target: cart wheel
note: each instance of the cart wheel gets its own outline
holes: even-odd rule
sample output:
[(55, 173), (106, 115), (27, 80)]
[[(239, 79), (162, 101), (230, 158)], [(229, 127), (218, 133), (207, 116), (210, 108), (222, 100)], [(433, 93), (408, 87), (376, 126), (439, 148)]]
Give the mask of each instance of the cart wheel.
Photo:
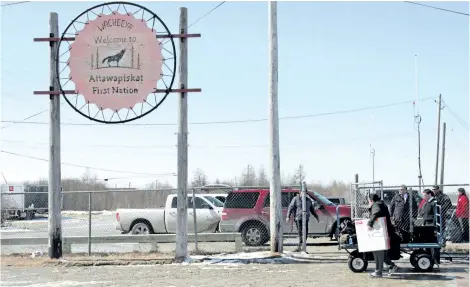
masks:
[(430, 272), (434, 269), (433, 268), (434, 263), (432, 258), (429, 254), (425, 254), (425, 253), (417, 256), (416, 259), (415, 267), (418, 271), (423, 272)]
[(368, 261), (367, 261), (362, 257), (350, 256), (348, 260), (348, 266), (351, 271), (355, 273), (360, 273), (366, 270), (368, 266)]
[(409, 259), (411, 264), (414, 268), (418, 268), (416, 267), (417, 257), (421, 254), (422, 254), (424, 253), (420, 250), (416, 250), (414, 251), (410, 254), (410, 258)]

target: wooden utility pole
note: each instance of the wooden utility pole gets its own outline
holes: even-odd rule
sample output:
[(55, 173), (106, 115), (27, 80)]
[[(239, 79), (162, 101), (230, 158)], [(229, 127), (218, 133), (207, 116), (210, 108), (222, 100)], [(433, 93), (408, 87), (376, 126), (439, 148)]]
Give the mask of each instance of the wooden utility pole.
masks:
[(443, 126), (443, 131), (442, 138), (443, 136), (442, 145), (441, 164), (440, 183), (441, 187), (440, 187), (442, 192), (443, 192), (444, 186), (443, 187), (444, 181), (444, 176), (445, 152), (446, 134), (446, 124), (444, 121)]
[[(178, 171), (177, 178), (177, 210), (176, 233), (176, 250), (175, 255), (176, 259), (183, 259), (188, 255), (187, 208), (187, 194), (188, 172), (188, 155), (187, 132), (188, 128), (187, 111), (187, 92), (180, 92), (179, 103), (179, 115), (178, 138), (178, 154), (177, 167)], [(183, 90), (188, 88), (188, 47), (187, 45), (188, 39), (184, 37), (180, 37), (179, 58), (179, 88)], [(180, 34), (187, 34), (188, 27), (187, 20), (187, 8), (181, 6), (180, 11), (180, 21), (179, 25), (180, 29)]]
[(277, 27), (277, 1), (272, 1), (268, 3), (269, 33), (269, 108), (268, 112), (269, 116), (269, 136), (270, 158), (270, 243), (270, 248), (271, 252), (283, 253), (283, 241), (282, 218), (281, 191), (280, 164), (279, 137), (278, 99), (278, 50)]
[(441, 118), (442, 102), (441, 97), (441, 93), (438, 98), (438, 107), (437, 126), (437, 144), (436, 155), (435, 174), (435, 179), (434, 184), (437, 185), (438, 183), (439, 164), (440, 140), (440, 132)]
[[(50, 258), (57, 259), (62, 257), (62, 243), (61, 220), (61, 169), (60, 146), (60, 95), (56, 95), (50, 94), (50, 137), (49, 160), (48, 202), (48, 209), (49, 213), (48, 220), (48, 233), (49, 237), (48, 244), (48, 253)], [(50, 41), (50, 91), (56, 91), (60, 89), (56, 76), (58, 63), (56, 62), (58, 50), (58, 41)], [(58, 14), (53, 11), (50, 15), (50, 37), (59, 37)]]

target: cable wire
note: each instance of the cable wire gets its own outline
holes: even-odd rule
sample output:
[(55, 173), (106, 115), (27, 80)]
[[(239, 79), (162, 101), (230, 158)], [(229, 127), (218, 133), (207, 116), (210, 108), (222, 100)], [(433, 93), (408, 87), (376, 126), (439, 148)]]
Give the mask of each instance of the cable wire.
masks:
[[(406, 101), (402, 102), (399, 102), (381, 105), (372, 106), (360, 108), (344, 110), (322, 113), (312, 114), (293, 116), (279, 117), (280, 120), (288, 120), (305, 118), (309, 118), (333, 115), (344, 114), (364, 111), (391, 107), (414, 103), (414, 101)], [(258, 122), (263, 122), (269, 120), (266, 118), (261, 118), (259, 119), (233, 120), (221, 121), (196, 122), (188, 123), (191, 125), (201, 125), (224, 124), (247, 123)], [(127, 123), (119, 126), (173, 126), (178, 125), (175, 123), (163, 123), (159, 124), (145, 123), (132, 123), (128, 124)], [(92, 123), (61, 123), (61, 125), (78, 126), (104, 126), (109, 127), (109, 125), (96, 124)], [(2, 123), (35, 124), (50, 124), (47, 122), (24, 122), (19, 121), (3, 120)], [(420, 99), (423, 101), (434, 99), (431, 97)]]
[(33, 1), (19, 1), (21, 2), (16, 2), (4, 4), (1, 4), (0, 7), (9, 6), (20, 4), (22, 4), (31, 2)]
[[(45, 110), (39, 112), (23, 119), (19, 121), (15, 122), (12, 121), (11, 124), (1, 127), (0, 129), (4, 129), (15, 124), (22, 123), (23, 123), (27, 120), (37, 116), (46, 112), (50, 110), (49, 109), (45, 109)], [(61, 103), (59, 104), (62, 105), (66, 103), (65, 101)], [(73, 100), (78, 96), (76, 96), (71, 100)]]
[[(87, 144), (75, 142), (75, 145), (64, 144), (68, 146), (72, 147), (77, 146), (89, 148), (107, 148), (105, 149), (114, 148), (125, 148), (142, 150), (146, 149), (150, 149), (154, 150), (159, 149), (175, 149), (175, 145), (163, 145), (159, 146), (153, 145), (124, 145), (102, 144)], [(227, 145), (209, 145), (201, 144), (199, 145), (187, 145), (191, 149), (206, 149), (210, 150), (217, 149), (258, 148), (265, 148), (269, 146), (268, 144), (249, 144)], [(391, 133), (372, 137), (373, 142), (376, 142), (380, 140), (384, 140), (388, 141), (394, 139), (415, 136), (415, 132), (408, 132), (404, 133)], [(317, 143), (337, 143), (337, 139), (333, 139), (325, 141), (319, 139), (313, 143), (302, 141), (300, 146), (298, 143), (291, 143), (283, 144), (283, 147), (290, 148), (299, 148), (307, 146), (310, 147)], [(13, 143), (16, 147), (23, 148), (18, 146), (18, 144), (24, 144), (33, 145), (26, 148), (36, 148), (41, 145), (45, 146), (50, 144), (47, 142), (35, 142), (20, 140), (8, 140), (2, 139), (0, 142), (5, 143)], [(355, 141), (364, 140), (365, 138), (359, 135), (358, 137), (348, 138), (348, 142)], [(431, 129), (426, 132), (435, 132), (435, 130)], [(167, 154), (174, 154), (173, 152), (171, 153), (164, 153)]]
[(469, 131), (469, 127), (468, 123), (467, 123), (455, 112), (449, 107), (449, 105), (444, 102), (445, 101), (441, 99), (441, 100), (444, 105), (443, 109), (444, 108), (448, 108), (447, 109), (452, 116), (468, 131)]
[[(62, 162), (61, 165), (73, 166), (74, 167), (87, 168), (89, 169), (102, 171), (119, 173), (132, 174), (138, 175), (159, 176), (175, 176), (175, 173), (157, 174), (146, 173), (117, 170), (107, 169), (87, 166), (69, 163), (66, 163)], [(49, 160), (32, 156), (7, 151), (3, 150), (0, 150), (0, 152), (11, 155), (42, 161), (49, 162)]]
[(443, 11), (458, 14), (468, 16), (470, 16), (469, 14), (452, 10), (450, 10), (433, 6), (428, 5), (415, 2), (409, 1), (403, 1), (406, 3), (417, 5), (429, 8)]
[(196, 24), (203, 19), (213, 12), (225, 3), (227, 1), (223, 1), (217, 5), (206, 13), (200, 17), (195, 21), (188, 26), (188, 28)]
[[(40, 112), (39, 112), (28, 117), (23, 119), (20, 121), (18, 122), (25, 122), (27, 120), (39, 115), (44, 113), (48, 111), (49, 110), (44, 110)], [(4, 129), (11, 126), (15, 124), (16, 123), (9, 123), (11, 124), (1, 127), (1, 129)]]

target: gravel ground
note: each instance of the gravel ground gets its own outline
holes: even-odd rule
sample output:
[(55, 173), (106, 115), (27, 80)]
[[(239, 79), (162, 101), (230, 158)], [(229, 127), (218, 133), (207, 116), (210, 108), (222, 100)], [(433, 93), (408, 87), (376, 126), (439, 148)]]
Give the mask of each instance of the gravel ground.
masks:
[(391, 277), (382, 279), (370, 279), (366, 273), (355, 274), (350, 272), (345, 263), (323, 263), (293, 264), (236, 264), (229, 265), (211, 264), (180, 264), (145, 266), (114, 266), (77, 268), (53, 267), (29, 268), (9, 267), (3, 266), (1, 272), (2, 286), (44, 287), (67, 286), (167, 286), (222, 286), (226, 287), (237, 286), (358, 286), (386, 286), (469, 286), (468, 264), (442, 264), (440, 270), (433, 273), (421, 274), (413, 272), (407, 265), (402, 265), (398, 272)]

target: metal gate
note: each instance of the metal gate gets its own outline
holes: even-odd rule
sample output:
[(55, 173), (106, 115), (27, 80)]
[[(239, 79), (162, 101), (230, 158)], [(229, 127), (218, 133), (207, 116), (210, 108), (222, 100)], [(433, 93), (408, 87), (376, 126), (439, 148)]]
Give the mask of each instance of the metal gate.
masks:
[(371, 193), (375, 193), (379, 195), (383, 200), (383, 181), (375, 181), (377, 182), (365, 183), (352, 183), (350, 188), (351, 208), (351, 218), (353, 222), (357, 219), (363, 219), (369, 217), (369, 196)]

